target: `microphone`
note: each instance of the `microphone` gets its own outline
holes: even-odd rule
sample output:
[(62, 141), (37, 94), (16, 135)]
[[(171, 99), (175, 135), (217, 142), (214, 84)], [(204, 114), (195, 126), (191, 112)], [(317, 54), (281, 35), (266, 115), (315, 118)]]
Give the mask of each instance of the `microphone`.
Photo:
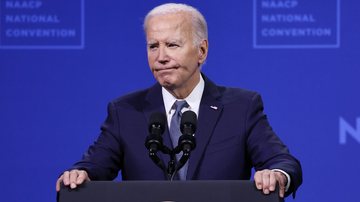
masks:
[(145, 143), (145, 147), (149, 150), (149, 156), (152, 161), (161, 169), (162, 169), (164, 173), (167, 178), (166, 168), (162, 161), (161, 160), (156, 154), (158, 150), (162, 150), (164, 148), (163, 143), (162, 134), (163, 134), (165, 130), (166, 116), (161, 113), (157, 112), (152, 114), (151, 113), (148, 129), (150, 134), (146, 137)]
[(196, 114), (192, 111), (188, 110), (190, 111), (183, 112), (180, 126), (180, 130), (183, 135), (179, 138), (178, 144), (184, 153), (188, 153), (192, 151), (196, 147), (196, 143), (194, 135), (195, 132), (197, 127), (197, 118)]
[(161, 150), (163, 146), (163, 142), (162, 135), (164, 133), (165, 129), (166, 117), (162, 113), (156, 112), (150, 115), (149, 124), (148, 128), (150, 135), (147, 136), (145, 141), (145, 145), (149, 152), (155, 153), (159, 150)]

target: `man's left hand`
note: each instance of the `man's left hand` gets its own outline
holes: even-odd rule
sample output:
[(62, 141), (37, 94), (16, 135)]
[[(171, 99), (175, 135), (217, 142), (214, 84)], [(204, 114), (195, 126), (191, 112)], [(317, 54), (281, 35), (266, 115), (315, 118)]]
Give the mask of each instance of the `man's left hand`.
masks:
[(257, 189), (262, 190), (264, 194), (268, 194), (273, 191), (275, 191), (276, 184), (278, 183), (279, 185), (279, 195), (282, 199), (283, 198), (285, 194), (285, 189), (287, 181), (287, 180), (286, 176), (282, 173), (278, 171), (274, 171), (266, 169), (265, 170), (257, 171), (254, 176), (255, 184), (257, 188)]

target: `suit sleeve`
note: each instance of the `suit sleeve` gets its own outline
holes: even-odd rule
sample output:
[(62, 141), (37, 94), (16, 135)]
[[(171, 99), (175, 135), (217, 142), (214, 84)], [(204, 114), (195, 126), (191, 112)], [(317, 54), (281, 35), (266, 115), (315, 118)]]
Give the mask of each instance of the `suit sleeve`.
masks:
[(248, 135), (247, 142), (247, 150), (249, 154), (256, 171), (266, 169), (280, 169), (284, 171), (289, 174), (291, 179), (291, 183), (289, 189), (286, 193), (286, 197), (287, 196), (292, 193), (295, 198), (295, 192), (302, 182), (302, 171), (300, 163), (297, 159), (290, 154), (288, 149), (274, 132), (271, 127), (268, 121), (266, 116), (263, 111), (264, 109), (262, 100), (259, 94), (255, 94), (251, 100), (250, 106), (248, 110), (247, 115), (246, 131)]
[(78, 169), (87, 170), (90, 180), (113, 180), (117, 175), (122, 166), (123, 153), (121, 147), (121, 141), (119, 133), (119, 124), (117, 112), (113, 103), (109, 103), (108, 108), (108, 115), (104, 123), (101, 127), (101, 133), (98, 138), (88, 149), (83, 156), (82, 160), (76, 163), (71, 169)]

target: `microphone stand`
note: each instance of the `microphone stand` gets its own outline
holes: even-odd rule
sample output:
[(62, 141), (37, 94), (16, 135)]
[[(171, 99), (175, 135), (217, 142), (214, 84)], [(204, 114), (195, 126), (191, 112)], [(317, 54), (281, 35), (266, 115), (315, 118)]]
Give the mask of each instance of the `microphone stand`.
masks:
[(174, 173), (175, 167), (175, 156), (174, 151), (167, 147), (168, 146), (163, 146), (161, 150), (164, 154), (168, 154), (170, 156), (170, 160), (169, 160), (167, 169), (164, 168), (163, 170), (165, 175), (166, 175), (166, 179), (169, 181), (170, 181), (174, 180), (172, 178), (172, 174)]
[[(170, 181), (173, 181), (173, 179), (178, 171), (185, 165), (188, 160), (190, 156), (190, 152), (184, 152), (183, 150), (183, 154), (177, 163), (171, 175)], [(174, 153), (174, 157), (172, 158), (175, 158), (175, 155), (181, 152), (182, 151), (180, 146), (177, 146), (173, 151)]]
[[(167, 180), (172, 181), (177, 172), (184, 166), (190, 157), (191, 151), (196, 147), (196, 143), (194, 135), (196, 128), (196, 115), (193, 111), (188, 111), (183, 113), (183, 118), (181, 122), (180, 129), (183, 134), (178, 141), (178, 145), (173, 149), (168, 148), (166, 145), (163, 145), (163, 140), (161, 135), (164, 131), (164, 125), (165, 119), (162, 114), (153, 114), (151, 118), (151, 123), (149, 127), (150, 135), (146, 137), (145, 144), (149, 151), (149, 156), (154, 163), (163, 171), (165, 176)], [(158, 149), (165, 154), (168, 154), (170, 158), (167, 168), (165, 166), (163, 162), (157, 155)], [(182, 151), (183, 153), (181, 157), (177, 163), (176, 161), (176, 154), (178, 154)]]
[[(165, 154), (168, 154), (170, 158), (167, 168), (165, 166), (163, 162), (157, 155), (158, 148), (155, 149), (151, 147), (149, 149), (149, 156), (154, 163), (163, 171), (168, 181), (173, 181), (174, 178), (177, 172), (185, 165), (188, 160), (189, 159), (191, 150), (183, 149), (182, 149), (181, 145), (178, 145), (175, 149), (171, 149), (164, 145), (159, 149)], [(179, 152), (183, 151), (183, 155), (182, 156), (179, 160), (180, 161), (176, 162), (176, 154), (181, 153)]]
[(174, 173), (176, 172), (175, 167), (176, 169), (176, 155), (174, 151), (175, 150), (170, 150), (170, 154), (169, 152), (170, 159), (168, 163), (168, 171), (167, 169), (168, 179), (169, 181), (173, 181)]

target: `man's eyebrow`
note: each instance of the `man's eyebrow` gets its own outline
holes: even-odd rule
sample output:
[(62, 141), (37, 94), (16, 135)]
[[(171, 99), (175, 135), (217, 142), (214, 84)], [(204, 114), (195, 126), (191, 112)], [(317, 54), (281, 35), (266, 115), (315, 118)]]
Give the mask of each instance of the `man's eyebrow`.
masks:
[[(169, 39), (167, 40), (163, 43), (168, 44), (175, 43), (179, 44), (183, 44), (183, 40), (179, 39)], [(159, 41), (155, 40), (150, 40), (145, 43), (148, 45), (152, 45), (160, 43)]]
[(183, 40), (177, 39), (170, 39), (165, 42), (167, 43), (175, 43), (182, 44), (183, 42)]
[(151, 40), (146, 42), (148, 43), (146, 44), (150, 45), (158, 43), (159, 42), (155, 40)]

